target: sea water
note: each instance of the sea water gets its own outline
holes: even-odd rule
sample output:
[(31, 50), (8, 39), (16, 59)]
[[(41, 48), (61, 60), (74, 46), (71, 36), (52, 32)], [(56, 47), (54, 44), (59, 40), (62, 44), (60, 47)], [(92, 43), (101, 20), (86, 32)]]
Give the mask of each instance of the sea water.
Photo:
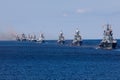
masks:
[(66, 42), (64, 45), (60, 45), (56, 43), (58, 41), (53, 40), (49, 40), (44, 43), (30, 42), (8, 41), (0, 41), (0, 80), (120, 80), (120, 50), (119, 43), (120, 45), (120, 40), (118, 40), (118, 44), (116, 49), (112, 50), (110, 50), (96, 49), (97, 45), (99, 44), (100, 40), (84, 40), (82, 46), (72, 46), (71, 43), (72, 42), (71, 40), (67, 41)]

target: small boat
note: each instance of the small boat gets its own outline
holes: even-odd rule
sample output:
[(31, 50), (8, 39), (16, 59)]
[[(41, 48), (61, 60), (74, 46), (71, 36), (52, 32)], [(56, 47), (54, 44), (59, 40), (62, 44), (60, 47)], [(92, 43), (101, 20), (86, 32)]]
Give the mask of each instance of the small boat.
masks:
[(107, 28), (104, 30), (104, 35), (103, 33), (104, 36), (102, 40), (99, 45), (100, 48), (107, 49), (115, 49), (117, 45), (117, 40), (114, 39), (113, 36), (112, 30), (110, 25), (108, 23), (105, 27)]
[(72, 42), (72, 45), (77, 46), (81, 46), (82, 44), (82, 38), (80, 34), (80, 31), (77, 29), (75, 33), (74, 38)]
[(57, 42), (59, 43), (57, 44), (64, 44), (65, 42), (65, 41), (64, 37), (63, 32), (60, 32), (59, 38)]
[(41, 43), (44, 43), (45, 41), (45, 39), (43, 38), (45, 38), (43, 33), (41, 33), (37, 41)]

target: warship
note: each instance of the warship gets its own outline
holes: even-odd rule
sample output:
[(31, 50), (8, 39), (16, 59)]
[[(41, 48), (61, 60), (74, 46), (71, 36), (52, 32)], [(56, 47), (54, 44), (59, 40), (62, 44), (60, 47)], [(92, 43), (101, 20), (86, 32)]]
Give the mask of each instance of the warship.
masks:
[(17, 34), (16, 36), (16, 40), (19, 41), (27, 41), (27, 36), (23, 33), (20, 35)]
[(16, 36), (16, 40), (18, 41), (22, 41), (21, 40), (18, 34)]
[(21, 37), (21, 41), (26, 41), (27, 39), (26, 35), (23, 33)]
[(41, 33), (37, 41), (37, 42), (44, 43), (45, 42), (45, 38), (43, 33)]
[(81, 46), (82, 44), (82, 38), (80, 34), (80, 31), (77, 29), (75, 32), (74, 38), (72, 42), (72, 45), (77, 46)]
[(28, 41), (36, 42), (37, 41), (36, 36), (35, 34), (28, 34), (27, 42)]
[(107, 24), (106, 26), (105, 24), (105, 29), (103, 34), (103, 38), (99, 45), (99, 48), (106, 49), (115, 49), (117, 45), (117, 39), (116, 41), (113, 37), (113, 33), (112, 30), (111, 25)]
[(64, 44), (65, 42), (64, 36), (62, 31), (61, 30), (59, 37), (58, 42), (57, 40), (58, 44)]
[(31, 40), (31, 41), (36, 42), (37, 40), (36, 41), (36, 36), (37, 35), (33, 34)]
[(30, 34), (28, 34), (28, 38), (27, 39), (28, 41), (32, 41), (32, 35)]

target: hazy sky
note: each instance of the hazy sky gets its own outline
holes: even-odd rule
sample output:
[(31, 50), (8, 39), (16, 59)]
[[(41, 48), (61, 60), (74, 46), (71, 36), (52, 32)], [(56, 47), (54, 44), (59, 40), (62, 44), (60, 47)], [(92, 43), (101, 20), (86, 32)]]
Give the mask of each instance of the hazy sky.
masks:
[(103, 30), (102, 24), (103, 25), (108, 23), (112, 25), (112, 28), (114, 33), (114, 37), (116, 38), (120, 38), (120, 28), (119, 30), (120, 24), (120, 0), (0, 0), (0, 39), (11, 39), (11, 37), (14, 37), (10, 34), (20, 33), (24, 33), (28, 34), (29, 33), (36, 34), (36, 35), (42, 32), (43, 33), (45, 34), (46, 39), (57, 39), (58, 37), (59, 32), (62, 30), (64, 34), (66, 39), (72, 39), (75, 31), (77, 27), (79, 29), (82, 35), (83, 39), (95, 39), (102, 38)]

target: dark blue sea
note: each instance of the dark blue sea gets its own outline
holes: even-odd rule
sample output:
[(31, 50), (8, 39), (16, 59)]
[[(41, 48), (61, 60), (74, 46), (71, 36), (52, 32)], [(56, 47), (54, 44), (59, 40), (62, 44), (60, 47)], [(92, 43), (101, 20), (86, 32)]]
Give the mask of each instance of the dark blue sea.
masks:
[(120, 80), (120, 40), (118, 40), (118, 44), (116, 49), (112, 50), (110, 50), (96, 49), (97, 45), (99, 44), (100, 40), (84, 40), (82, 46), (73, 46), (71, 45), (71, 41), (66, 41), (65, 45), (61, 45), (57, 44), (55, 40), (49, 40), (44, 43), (28, 42), (8, 41), (0, 41), (0, 80)]

